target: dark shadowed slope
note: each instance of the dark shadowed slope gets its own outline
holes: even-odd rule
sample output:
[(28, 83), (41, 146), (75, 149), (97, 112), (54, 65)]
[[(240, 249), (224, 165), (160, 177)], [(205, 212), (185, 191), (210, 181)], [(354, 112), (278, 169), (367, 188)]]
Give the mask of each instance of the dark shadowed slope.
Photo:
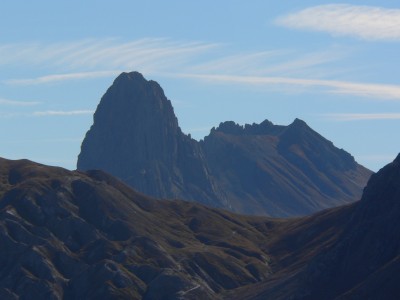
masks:
[[(365, 190), (361, 201), (350, 206), (334, 210), (327, 211), (328, 215), (322, 217), (329, 224), (333, 224), (332, 239), (327, 241), (322, 241), (311, 248), (316, 249), (325, 249), (315, 256), (305, 264), (296, 269), (294, 265), (305, 257), (300, 255), (300, 260), (292, 254), (285, 260), (278, 260), (282, 271), (286, 268), (286, 274), (274, 280), (258, 285), (258, 289), (253, 288), (240, 295), (244, 299), (400, 299), (400, 154), (394, 162), (388, 165), (372, 176)], [(289, 230), (275, 241), (273, 246), (269, 249), (272, 256), (278, 252), (282, 259), (282, 249), (294, 246), (294, 254), (307, 244), (305, 235), (313, 235), (323, 232), (326, 238), (328, 233), (323, 227), (317, 226), (311, 218), (306, 218), (306, 231), (302, 224), (294, 231)]]
[(400, 293), (400, 222), (400, 155), (394, 162), (373, 175), (360, 202), (327, 210), (311, 216), (294, 219), (271, 219), (264, 217), (241, 216), (221, 210), (208, 208), (192, 202), (155, 200), (136, 192), (113, 177), (101, 171), (73, 172), (59, 168), (43, 166), (26, 160), (18, 161), (0, 160), (0, 299), (7, 299), (52, 299), (320, 299), (399, 299)]
[(371, 171), (357, 164), (349, 153), (337, 148), (330, 142), (314, 131), (303, 121), (297, 119), (288, 126), (278, 126), (266, 121), (260, 124), (247, 125), (243, 127), (232, 122), (223, 123), (201, 142), (207, 158), (209, 167), (219, 185), (224, 191), (230, 205), (235, 211), (253, 214), (261, 211), (274, 216), (281, 216), (306, 215), (326, 208), (348, 203), (360, 198), (362, 189), (365, 185)]
[[(261, 248), (266, 235), (255, 228), (248, 218), (182, 201), (157, 201), (136, 192), (111, 176), (99, 171), (93, 171), (86, 174), (42, 165), (27, 161), (9, 161), (0, 158), (0, 299), (32, 299), (32, 294), (37, 299), (158, 299), (215, 299), (221, 291), (261, 281), (270, 274), (269, 255)], [(270, 223), (260, 222), (264, 227)]]
[(102, 98), (94, 116), (94, 122), (83, 141), (77, 164), (79, 170), (101, 169), (119, 178), (136, 189), (146, 194), (163, 198), (176, 198), (194, 201), (240, 213), (269, 215), (282, 217), (309, 214), (325, 208), (336, 206), (358, 200), (371, 172), (355, 162), (352, 156), (343, 150), (338, 149), (330, 142), (311, 129), (303, 121), (295, 120), (290, 126), (276, 126), (268, 121), (243, 127), (231, 122), (224, 122), (200, 143), (182, 133), (170, 102), (159, 85), (153, 81), (147, 81), (139, 72), (121, 73)]

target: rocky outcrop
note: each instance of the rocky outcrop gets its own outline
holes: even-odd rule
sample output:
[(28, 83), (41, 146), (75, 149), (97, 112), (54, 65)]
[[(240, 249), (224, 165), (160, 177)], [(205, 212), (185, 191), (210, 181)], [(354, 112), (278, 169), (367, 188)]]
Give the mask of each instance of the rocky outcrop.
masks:
[(149, 195), (161, 198), (178, 198), (192, 200), (198, 199), (203, 203), (218, 206), (218, 193), (214, 186), (207, 167), (203, 153), (197, 142), (186, 135), (180, 129), (170, 101), (166, 98), (162, 89), (156, 82), (145, 80), (142, 75), (136, 72), (122, 73), (114, 82), (103, 97), (94, 115), (94, 122), (87, 134), (82, 144), (82, 149), (78, 159), (78, 170), (101, 169), (119, 178), (136, 189)]
[(102, 98), (94, 116), (94, 122), (83, 142), (77, 165), (78, 170), (101, 169), (119, 178), (136, 189), (149, 195), (162, 198), (178, 198), (193, 201), (242, 213), (284, 217), (309, 214), (319, 210), (358, 200), (371, 172), (355, 162), (353, 157), (343, 150), (338, 149), (330, 142), (311, 129), (305, 122), (297, 119), (289, 126), (277, 126), (266, 120), (262, 123), (242, 126), (231, 121), (222, 123), (216, 128), (202, 141), (198, 142), (183, 133), (180, 129), (170, 101), (166, 98), (162, 89), (155, 81), (146, 81), (140, 73), (134, 72), (121, 74)]
[(118, 180), (100, 171), (91, 171), (86, 174), (38, 164), (28, 161), (12, 161), (0, 159), (0, 299), (96, 299), (217, 299), (222, 291), (261, 281), (268, 276), (270, 270), (268, 254), (260, 248), (265, 235), (248, 223), (248, 218), (182, 201), (158, 201), (136, 192)]
[(306, 217), (276, 220), (265, 217), (241, 216), (222, 210), (209, 208), (193, 202), (156, 200), (135, 191), (117, 179), (101, 171), (74, 172), (38, 164), (26, 160), (16, 161), (0, 159), (0, 299), (120, 299), (383, 299), (400, 299), (399, 277), (400, 263), (400, 228), (398, 220), (400, 216), (400, 157), (371, 177), (361, 201)]
[(314, 131), (303, 121), (297, 119), (288, 126), (277, 126), (268, 121), (258, 124), (241, 126), (232, 122), (221, 123), (219, 127), (215, 129), (201, 142), (211, 173), (216, 179), (219, 185), (224, 187), (225, 195), (231, 208), (239, 212), (253, 214), (261, 212), (274, 216), (283, 216), (306, 215), (327, 208), (349, 203), (361, 197), (361, 192), (371, 172), (357, 164), (349, 153), (337, 148), (330, 142)]

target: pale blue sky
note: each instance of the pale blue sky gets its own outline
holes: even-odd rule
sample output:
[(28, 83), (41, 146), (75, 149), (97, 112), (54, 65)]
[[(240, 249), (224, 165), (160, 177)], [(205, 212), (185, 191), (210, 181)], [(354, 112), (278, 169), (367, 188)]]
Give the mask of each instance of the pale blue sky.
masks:
[(223, 1), (13, 1), (1, 1), (0, 36), (0, 126), (0, 156), (11, 159), (26, 158), (48, 164), (74, 169), (81, 142), (92, 121), (92, 115), (101, 97), (117, 75), (123, 71), (140, 71), (146, 78), (158, 81), (173, 104), (182, 130), (199, 139), (208, 134), (210, 128), (222, 121), (232, 120), (242, 124), (269, 120), (276, 124), (288, 125), (297, 117), (302, 119), (337, 146), (350, 152), (361, 164), (376, 170), (393, 159), (400, 150), (400, 140), (397, 133), (400, 123), (400, 6), (397, 1)]

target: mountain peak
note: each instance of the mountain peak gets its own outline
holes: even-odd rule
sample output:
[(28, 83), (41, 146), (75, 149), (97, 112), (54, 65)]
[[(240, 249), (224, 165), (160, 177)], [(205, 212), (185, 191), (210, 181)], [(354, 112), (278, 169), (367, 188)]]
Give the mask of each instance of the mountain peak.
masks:
[(361, 191), (370, 173), (341, 152), (315, 132), (302, 120), (297, 119), (289, 126), (275, 125), (266, 120), (259, 124), (250, 124), (240, 125), (232, 121), (223, 122), (199, 143), (181, 132), (171, 103), (166, 97), (161, 87), (154, 81), (147, 81), (139, 72), (121, 73), (103, 96), (95, 113), (94, 122), (83, 141), (78, 160), (78, 170), (101, 169), (121, 179), (126, 183), (144, 193), (161, 198), (177, 198), (196, 201), (209, 205), (230, 209), (237, 212), (281, 216), (303, 215), (321, 209), (359, 199)]
[[(121, 73), (102, 98), (94, 115), (94, 123), (88, 132), (82, 145), (82, 151), (78, 160), (78, 169), (103, 169), (108, 170), (121, 167), (119, 161), (124, 160), (125, 162), (159, 158), (164, 155), (155, 149), (171, 149), (172, 145), (160, 132), (170, 133), (174, 137), (180, 129), (170, 101), (165, 96), (161, 87), (153, 81), (147, 81), (139, 72)], [(136, 150), (137, 148), (143, 149), (139, 154)], [(154, 132), (160, 133), (155, 136)], [(98, 151), (93, 149), (102, 149)], [(89, 152), (97, 152), (89, 154)]]
[[(121, 73), (102, 98), (95, 113), (94, 122), (84, 139), (78, 159), (77, 169), (81, 170), (100, 169), (116, 176), (140, 191), (156, 197), (171, 198), (181, 198), (189, 200), (200, 198), (211, 200), (205, 194), (210, 193), (213, 188), (207, 177), (207, 169), (201, 159), (202, 155), (198, 145), (181, 131), (170, 100), (168, 100), (159, 84), (154, 81), (148, 81), (139, 72)], [(184, 188), (185, 184), (190, 185), (191, 177), (202, 182), (200, 191), (193, 191), (189, 194)]]
[(131, 71), (133, 72), (123, 72), (115, 79), (118, 80), (124, 79), (135, 80), (143, 80), (147, 81), (141, 73), (136, 71)]
[(294, 128), (305, 129), (311, 129), (306, 122), (298, 118), (295, 118), (295, 119), (288, 127)]

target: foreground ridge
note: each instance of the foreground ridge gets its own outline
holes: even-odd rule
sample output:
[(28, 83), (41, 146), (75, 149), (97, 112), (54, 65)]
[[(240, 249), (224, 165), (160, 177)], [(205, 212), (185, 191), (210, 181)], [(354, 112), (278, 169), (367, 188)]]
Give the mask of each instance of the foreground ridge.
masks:
[(398, 220), (400, 216), (400, 157), (371, 177), (361, 201), (345, 206), (324, 211), (311, 216), (293, 219), (273, 219), (265, 217), (244, 216), (190, 202), (157, 200), (136, 192), (117, 179), (101, 171), (80, 172), (45, 166), (25, 160), (15, 161), (0, 159), (0, 299), (27, 299), (34, 295), (37, 299), (288, 299), (398, 299), (400, 295), (399, 276), (400, 272), (400, 226)]

